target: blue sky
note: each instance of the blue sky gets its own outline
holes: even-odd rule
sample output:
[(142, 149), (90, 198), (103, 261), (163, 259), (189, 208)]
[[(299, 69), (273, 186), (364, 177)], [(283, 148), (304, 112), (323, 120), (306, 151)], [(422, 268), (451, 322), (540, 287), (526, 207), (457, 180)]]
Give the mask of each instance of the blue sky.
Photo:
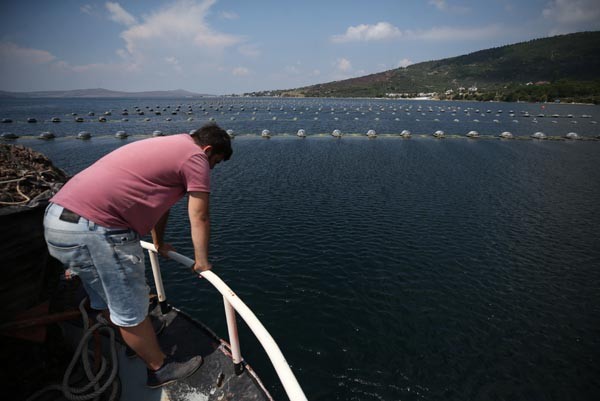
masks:
[(600, 29), (600, 0), (439, 0), (301, 1), (167, 0), (80, 1), (72, 0), (41, 1), (21, 0), (0, 2), (0, 90), (21, 91), (96, 88), (131, 91), (184, 89), (199, 93), (226, 94), (263, 90), (290, 88), (359, 76), (425, 61), (455, 56), (479, 50), (557, 34)]

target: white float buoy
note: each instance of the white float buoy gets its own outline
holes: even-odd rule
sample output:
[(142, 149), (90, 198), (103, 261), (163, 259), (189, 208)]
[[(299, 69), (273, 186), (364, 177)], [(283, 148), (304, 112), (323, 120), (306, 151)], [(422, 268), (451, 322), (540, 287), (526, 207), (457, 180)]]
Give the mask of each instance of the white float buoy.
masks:
[(299, 129), (297, 133), (297, 136), (303, 138), (307, 137), (306, 136), (305, 130), (303, 129)]
[(367, 135), (367, 137), (371, 138), (375, 138), (377, 136), (376, 131), (375, 131), (371, 129), (371, 130), (368, 131), (366, 135)]
[(432, 135), (437, 138), (441, 138), (445, 137), (445, 135), (443, 131), (442, 130), (438, 130)]
[(531, 137), (535, 139), (546, 139), (546, 135), (542, 132), (535, 132)]
[(49, 132), (45, 131), (47, 132), (43, 132), (37, 137), (40, 139), (49, 140), (55, 138), (55, 136), (53, 133)]
[(230, 138), (233, 138), (235, 135), (233, 130), (231, 129), (229, 129), (226, 131)]
[(85, 131), (80, 131), (82, 132), (79, 132), (76, 138), (79, 139), (83, 140), (87, 140), (91, 138), (91, 134), (89, 132)]
[(513, 134), (507, 131), (503, 132), (499, 135), (499, 137), (507, 139), (511, 139), (513, 138)]
[(265, 129), (261, 131), (261, 137), (265, 138), (269, 138), (271, 137), (270, 132), (269, 130)]
[(153, 130), (152, 136), (155, 137), (164, 136), (164, 134), (159, 130), (155, 130), (154, 132)]
[(566, 134), (565, 138), (568, 139), (574, 140), (579, 139), (579, 135), (577, 133), (573, 132), (570, 132)]
[(342, 135), (341, 131), (339, 129), (335, 129), (332, 133), (331, 135), (336, 138), (340, 138)]
[(19, 137), (19, 136), (13, 133), (9, 132), (5, 132), (0, 135), (0, 138), (5, 139), (13, 140), (14, 139), (18, 139)]
[(476, 131), (469, 131), (466, 135), (467, 137), (472, 138), (478, 138), (480, 136), (478, 132)]
[(128, 134), (124, 131), (121, 130), (116, 132), (115, 137), (120, 139), (124, 139), (128, 137)]

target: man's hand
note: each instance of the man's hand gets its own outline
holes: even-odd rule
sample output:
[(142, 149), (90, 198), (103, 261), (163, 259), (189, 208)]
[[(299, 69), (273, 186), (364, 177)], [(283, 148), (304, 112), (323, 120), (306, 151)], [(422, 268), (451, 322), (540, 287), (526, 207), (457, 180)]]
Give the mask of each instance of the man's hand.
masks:
[(171, 244), (167, 243), (164, 243), (160, 244), (154, 244), (157, 251), (160, 255), (169, 259), (168, 252), (172, 251), (174, 252), (176, 251), (174, 247)]
[(192, 268), (192, 272), (199, 274), (203, 271), (211, 270), (212, 268), (212, 264), (208, 263), (203, 263), (195, 262)]

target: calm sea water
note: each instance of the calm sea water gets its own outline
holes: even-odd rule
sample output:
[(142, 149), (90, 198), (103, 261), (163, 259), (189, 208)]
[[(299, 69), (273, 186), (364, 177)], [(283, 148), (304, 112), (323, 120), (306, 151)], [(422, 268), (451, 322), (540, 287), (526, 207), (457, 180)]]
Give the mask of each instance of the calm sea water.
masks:
[[(216, 271), (256, 313), (280, 346), (310, 400), (596, 400), (600, 391), (600, 162), (600, 141), (545, 141), (450, 138), (438, 141), (428, 134), (434, 129), (460, 133), (473, 129), (490, 136), (504, 129), (527, 137), (532, 129), (557, 137), (572, 130), (590, 138), (600, 134), (594, 121), (599, 115), (597, 106), (546, 105), (546, 113), (573, 114), (555, 119), (522, 117), (514, 124), (508, 112), (539, 114), (541, 105), (511, 104), (318, 100), (211, 99), (203, 105), (233, 104), (213, 114), (222, 127), (249, 134), (234, 138), (234, 157), (213, 170), (211, 255)], [(195, 129), (211, 116), (202, 114), (193, 121), (172, 121), (83, 123), (94, 136), (90, 141), (73, 141), (75, 122), (26, 124), (22, 117), (65, 116), (72, 111), (133, 110), (132, 100), (24, 101), (3, 101), (0, 114), (20, 121), (4, 126), (26, 137), (15, 142), (42, 151), (69, 173), (76, 173), (103, 155), (129, 141), (145, 138), (156, 128), (168, 133)], [(221, 297), (209, 284), (166, 260), (162, 264), (168, 300), (227, 337)], [(370, 140), (363, 136), (347, 136), (338, 141), (323, 134), (301, 139), (292, 135), (301, 127), (309, 132), (327, 134), (334, 128), (363, 135), (367, 128), (390, 134), (399, 132), (395, 126), (400, 105), (412, 115), (418, 107), (442, 120), (453, 107), (461, 116), (477, 109), (491, 115), (477, 127), (452, 115), (445, 122), (403, 120), (400, 128), (423, 134), (407, 140), (386, 135)], [(247, 328), (241, 323), (242, 352), (277, 398), (286, 397), (266, 356)], [(167, 235), (181, 253), (192, 255), (184, 202), (174, 206)], [(32, 138), (45, 124), (56, 128), (62, 138), (46, 142)], [(360, 108), (373, 120), (342, 120), (344, 109)], [(137, 102), (139, 108), (182, 104), (181, 110), (187, 109), (187, 100)], [(136, 136), (122, 142), (112, 138), (112, 132), (123, 128)], [(269, 140), (259, 138), (261, 128), (276, 134)], [(392, 117), (375, 119), (382, 106)], [(305, 109), (294, 121), (292, 111)]]

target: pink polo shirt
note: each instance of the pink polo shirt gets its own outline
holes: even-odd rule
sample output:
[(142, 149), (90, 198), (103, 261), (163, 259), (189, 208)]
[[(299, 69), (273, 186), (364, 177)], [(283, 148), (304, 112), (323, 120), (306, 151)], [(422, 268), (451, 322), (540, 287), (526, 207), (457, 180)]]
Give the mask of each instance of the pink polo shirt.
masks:
[(141, 235), (148, 234), (160, 218), (169, 208), (190, 191), (210, 192), (210, 168), (207, 156), (188, 133), (170, 136), (152, 138), (131, 143), (119, 148), (100, 159), (92, 165), (71, 178), (50, 201), (56, 203), (98, 224), (107, 227), (131, 228)]

